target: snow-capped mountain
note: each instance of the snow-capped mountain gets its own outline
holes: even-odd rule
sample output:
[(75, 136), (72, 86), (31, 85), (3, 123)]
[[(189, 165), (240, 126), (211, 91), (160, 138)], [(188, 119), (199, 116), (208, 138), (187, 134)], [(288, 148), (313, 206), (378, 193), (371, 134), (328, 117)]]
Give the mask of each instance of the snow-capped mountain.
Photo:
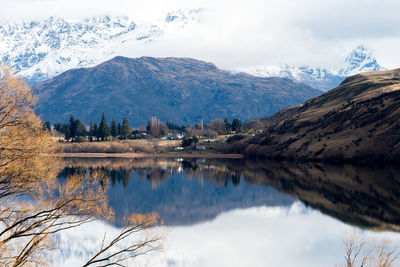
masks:
[(287, 65), (277, 66), (264, 66), (253, 68), (235, 70), (248, 73), (256, 76), (265, 77), (278, 77), (287, 78), (304, 83), (322, 91), (326, 91), (336, 87), (347, 77), (361, 72), (376, 71), (385, 69), (377, 63), (376, 59), (372, 55), (364, 46), (360, 45), (349, 53), (343, 56), (343, 63), (341, 68), (336, 70), (330, 70), (318, 67), (300, 66), (291, 66)]
[[(171, 32), (178, 31), (191, 23), (198, 23), (204, 10), (200, 9), (177, 10), (158, 20), (148, 23), (137, 24), (131, 18), (103, 16), (79, 20), (66, 19), (58, 17), (51, 17), (43, 21), (13, 22), (0, 25), (0, 62), (15, 67), (19, 75), (25, 78), (31, 83), (37, 83), (53, 77), (69, 69), (81, 67), (91, 67), (115, 57), (124, 45), (139, 44), (145, 45)], [(337, 86), (345, 77), (361, 72), (385, 69), (377, 63), (377, 62), (370, 52), (364, 46), (359, 46), (343, 57), (343, 64), (340, 69), (332, 70), (318, 67), (285, 65), (279, 66), (262, 66), (244, 69), (236, 69), (232, 72), (245, 72), (256, 76), (267, 77), (282, 77), (305, 83), (317, 89), (326, 91)]]
[(339, 75), (344, 76), (351, 76), (361, 72), (376, 71), (385, 69), (377, 63), (376, 59), (372, 56), (371, 52), (367, 50), (364, 46), (360, 45), (352, 51), (345, 56), (344, 60), (345, 64), (338, 72)]
[(146, 24), (137, 24), (129, 17), (112, 17), (108, 16), (96, 17), (80, 20), (74, 20), (57, 17), (51, 17), (43, 21), (17, 22), (0, 25), (0, 61), (8, 65), (15, 67), (19, 75), (34, 83), (45, 80), (69, 69), (79, 67), (88, 67), (96, 65), (117, 55), (118, 47), (127, 42), (138, 42), (147, 43), (155, 40), (170, 30), (183, 28), (189, 23), (197, 21), (202, 11), (201, 9), (178, 10), (167, 14), (165, 18)]

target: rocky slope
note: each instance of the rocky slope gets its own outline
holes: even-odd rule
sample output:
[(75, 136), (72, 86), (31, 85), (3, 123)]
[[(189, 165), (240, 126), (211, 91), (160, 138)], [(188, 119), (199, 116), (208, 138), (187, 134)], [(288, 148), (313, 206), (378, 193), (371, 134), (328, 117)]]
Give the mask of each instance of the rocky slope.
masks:
[(264, 120), (268, 130), (261, 136), (236, 142), (235, 147), (253, 157), (266, 157), (329, 160), (363, 160), (367, 161), (382, 160), (391, 160), (396, 161), (400, 160), (400, 68), (395, 70), (363, 73), (348, 78), (338, 87), (301, 105), (281, 111), (275, 115)]
[(113, 117), (119, 120), (126, 115), (133, 126), (145, 125), (151, 116), (157, 116), (163, 121), (169, 120), (181, 124), (190, 124), (199, 123), (201, 119), (206, 122), (216, 118), (233, 117), (244, 119), (258, 118), (266, 114), (271, 115), (283, 108), (299, 104), (310, 98), (322, 93), (306, 85), (282, 78), (264, 78), (256, 77), (245, 74), (233, 74), (220, 70), (214, 64), (187, 58), (157, 58), (145, 57), (133, 59), (121, 57), (117, 57), (95, 67), (70, 70), (52, 79), (33, 87), (39, 98), (37, 110), (44, 120), (54, 122), (67, 120), (71, 114), (82, 119), (87, 124), (91, 118), (95, 121), (100, 120), (101, 113), (105, 111), (106, 117)]

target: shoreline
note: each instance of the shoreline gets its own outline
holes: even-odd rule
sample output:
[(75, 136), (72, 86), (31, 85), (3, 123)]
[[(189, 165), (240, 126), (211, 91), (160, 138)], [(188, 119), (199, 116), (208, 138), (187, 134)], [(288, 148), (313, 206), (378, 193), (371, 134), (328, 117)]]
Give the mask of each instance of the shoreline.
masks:
[(135, 153), (60, 153), (59, 155), (64, 158), (206, 158), (229, 159), (243, 159), (245, 155), (241, 154), (232, 154), (210, 153), (163, 153), (157, 154)]

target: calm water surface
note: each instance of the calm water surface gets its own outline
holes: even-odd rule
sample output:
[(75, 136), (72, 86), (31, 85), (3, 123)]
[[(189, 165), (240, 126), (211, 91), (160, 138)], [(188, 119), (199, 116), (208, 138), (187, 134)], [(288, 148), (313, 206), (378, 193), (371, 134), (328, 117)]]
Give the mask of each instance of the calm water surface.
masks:
[(94, 229), (99, 228), (111, 232), (120, 227), (122, 218), (132, 213), (158, 212), (164, 220), (169, 232), (164, 251), (158, 255), (141, 259), (150, 266), (332, 266), (343, 262), (344, 250), (341, 238), (344, 233), (354, 229), (366, 235), (399, 239), (400, 221), (400, 169), (395, 166), (364, 166), (313, 164), (278, 162), (254, 162), (242, 160), (180, 159), (79, 159), (66, 159), (66, 166), (61, 176), (66, 177), (70, 174), (103, 170), (110, 178), (109, 190), (110, 202), (116, 212), (116, 221), (111, 225), (99, 222), (88, 226), (80, 232), (66, 233), (59, 237), (65, 240), (59, 259), (60, 264), (66, 267), (86, 257), (82, 251), (90, 251), (92, 243), (101, 238)]

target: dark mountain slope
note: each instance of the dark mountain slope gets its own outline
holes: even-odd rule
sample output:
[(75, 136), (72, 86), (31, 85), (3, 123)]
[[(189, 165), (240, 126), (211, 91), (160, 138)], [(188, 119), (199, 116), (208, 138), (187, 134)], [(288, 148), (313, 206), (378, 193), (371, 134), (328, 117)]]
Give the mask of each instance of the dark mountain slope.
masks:
[(312, 99), (301, 105), (284, 110), (265, 120), (269, 130), (262, 136), (244, 140), (236, 143), (236, 147), (244, 151), (249, 155), (257, 157), (275, 157), (309, 159), (336, 160), (364, 160), (368, 161), (379, 160), (400, 160), (400, 69), (395, 70), (364, 73), (347, 78), (340, 86), (318, 97)]
[(65, 121), (72, 114), (83, 119), (87, 123), (91, 118), (97, 120), (103, 111), (110, 117), (120, 119), (125, 116), (136, 126), (146, 123), (151, 116), (155, 115), (161, 119), (187, 124), (198, 123), (201, 119), (209, 121), (215, 118), (236, 117), (243, 119), (257, 118), (266, 115), (271, 115), (281, 109), (304, 102), (304, 101), (321, 93), (308, 86), (282, 78), (259, 78), (244, 74), (233, 74), (220, 70), (213, 64), (192, 59), (184, 58), (155, 58), (145, 57), (134, 59), (117, 57), (95, 67), (70, 70), (52, 79), (35, 86), (34, 90), (39, 96), (37, 111), (45, 120), (56, 121)]

